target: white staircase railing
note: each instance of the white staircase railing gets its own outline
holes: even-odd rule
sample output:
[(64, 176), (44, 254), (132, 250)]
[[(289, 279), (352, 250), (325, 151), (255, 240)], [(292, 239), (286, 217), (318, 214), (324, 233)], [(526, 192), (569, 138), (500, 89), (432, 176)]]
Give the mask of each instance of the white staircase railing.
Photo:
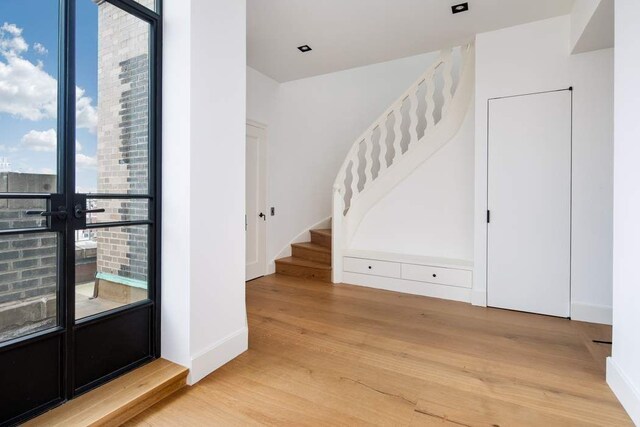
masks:
[(475, 56), (472, 43), (458, 48), (443, 50), (437, 61), (354, 142), (338, 172), (333, 188), (333, 215), (332, 219), (333, 237), (332, 249), (333, 283), (339, 283), (342, 278), (342, 264), (343, 252), (348, 246), (360, 222), (369, 209), (452, 138), (461, 127), (472, 98), (475, 68), (474, 63)]

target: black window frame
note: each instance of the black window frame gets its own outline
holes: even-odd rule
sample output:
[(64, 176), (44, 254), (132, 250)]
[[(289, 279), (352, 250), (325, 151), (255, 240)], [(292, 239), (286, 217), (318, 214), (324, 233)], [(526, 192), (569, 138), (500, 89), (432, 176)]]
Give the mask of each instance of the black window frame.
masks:
[[(148, 226), (148, 258), (148, 299), (81, 319), (75, 319), (75, 292), (70, 290), (75, 284), (75, 232), (79, 226), (71, 219), (62, 223), (49, 219), (46, 227), (0, 230), (0, 236), (36, 233), (57, 232), (59, 237), (58, 252), (58, 276), (57, 325), (51, 328), (22, 336), (0, 343), (0, 355), (34, 344), (57, 338), (61, 338), (62, 366), (60, 398), (39, 406), (8, 420), (0, 419), (0, 425), (20, 423), (81, 394), (161, 355), (161, 278), (162, 134), (162, 0), (155, 0), (155, 11), (133, 0), (102, 0), (140, 19), (149, 25), (149, 105), (148, 128), (148, 176), (149, 182), (147, 194), (88, 194), (90, 199), (147, 199), (148, 207), (148, 220), (88, 224), (82, 228), (90, 229), (142, 225)], [(104, 376), (85, 387), (79, 388), (74, 386), (74, 335), (80, 327), (108, 321), (119, 315), (135, 312), (142, 309), (149, 310), (151, 324), (149, 341), (150, 351), (149, 357)], [(75, 121), (76, 23), (76, 0), (57, 0), (59, 5), (58, 24), (58, 100), (57, 123), (58, 135), (57, 178), (57, 194), (29, 193), (0, 193), (0, 199), (45, 199), (49, 210), (55, 209), (54, 203), (61, 202), (70, 214), (77, 200), (76, 185)]]

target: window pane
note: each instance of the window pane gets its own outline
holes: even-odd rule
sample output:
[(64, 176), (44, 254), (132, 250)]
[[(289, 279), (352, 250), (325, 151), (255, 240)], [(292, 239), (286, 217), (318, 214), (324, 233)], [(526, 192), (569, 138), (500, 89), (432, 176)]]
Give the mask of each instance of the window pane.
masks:
[(56, 326), (57, 310), (56, 302), (57, 292), (57, 235), (53, 233), (21, 234), (0, 237), (0, 342)]
[(133, 0), (136, 2), (144, 6), (153, 11), (156, 11), (156, 6), (157, 0)]
[(94, 224), (107, 222), (136, 221), (148, 220), (148, 207), (149, 201), (145, 199), (87, 199), (87, 209), (95, 209), (104, 208), (106, 212), (96, 213), (91, 213), (87, 214), (87, 224)]
[(76, 238), (76, 319), (78, 319), (144, 300), (148, 298), (148, 226), (132, 226), (85, 230), (77, 230)]
[(48, 204), (46, 199), (0, 199), (0, 230), (45, 227), (47, 227), (47, 218), (37, 215), (27, 215), (27, 210), (42, 211), (46, 211)]
[(97, 107), (90, 118), (92, 125), (84, 125), (79, 116), (77, 125), (78, 151), (76, 159), (77, 192), (85, 193), (148, 194), (149, 78), (149, 51), (150, 29), (149, 24), (107, 2), (96, 3), (91, 0), (80, 0), (78, 4), (77, 55), (77, 81), (86, 88), (83, 97), (97, 100)]
[(55, 192), (57, 163), (57, 83), (58, 61), (58, 0), (2, 0), (0, 4), (0, 192)]

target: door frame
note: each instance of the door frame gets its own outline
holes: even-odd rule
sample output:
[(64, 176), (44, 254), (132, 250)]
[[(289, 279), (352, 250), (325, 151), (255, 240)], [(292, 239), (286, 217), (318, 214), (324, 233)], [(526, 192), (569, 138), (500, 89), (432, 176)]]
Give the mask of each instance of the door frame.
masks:
[[(254, 277), (244, 277), (248, 281), (263, 276), (267, 274), (267, 257), (266, 250), (268, 217), (271, 215), (267, 210), (267, 181), (268, 177), (267, 172), (267, 154), (268, 150), (267, 135), (267, 125), (253, 120), (246, 119), (247, 135), (249, 127), (257, 129), (260, 134), (260, 147), (258, 159), (259, 167), (259, 173), (258, 204), (266, 216), (258, 236), (258, 245), (261, 250), (262, 257), (259, 261), (259, 273)], [(245, 165), (245, 178), (246, 176), (246, 163)], [(246, 148), (246, 140), (245, 142), (245, 150)]]
[[(0, 425), (20, 423), (77, 396), (160, 356), (161, 346), (160, 322), (161, 318), (160, 300), (161, 292), (161, 227), (162, 95), (162, 0), (155, 0), (155, 12), (132, 0), (104, 0), (108, 3), (149, 24), (149, 67), (148, 166), (148, 191), (145, 195), (119, 194), (90, 194), (90, 199), (125, 199), (148, 200), (148, 220), (90, 224), (83, 228), (90, 229), (139, 225), (148, 227), (148, 271), (147, 275), (148, 299), (81, 319), (75, 320), (75, 232), (78, 227), (75, 219), (48, 220), (45, 228), (3, 231), (0, 235), (56, 232), (58, 237), (57, 310), (57, 326), (0, 343), (0, 356), (10, 357), (29, 346), (56, 340), (59, 344), (55, 344), (60, 361), (57, 374), (58, 397), (8, 419), (0, 419)], [(73, 217), (74, 207), (79, 198), (85, 195), (76, 192), (75, 114), (76, 94), (75, 88), (76, 58), (76, 0), (58, 0), (58, 89), (57, 132), (58, 136), (57, 155), (57, 189), (50, 194), (34, 193), (3, 193), (0, 197), (8, 200), (17, 199), (47, 199), (47, 210), (57, 210), (52, 200), (60, 200), (60, 207), (64, 207), (69, 218)], [(148, 355), (130, 364), (123, 366), (80, 387), (76, 387), (74, 379), (76, 368), (74, 358), (76, 333), (82, 329), (104, 324), (125, 315), (137, 315), (149, 321)]]
[(485, 209), (480, 213), (484, 219), (484, 272), (484, 286), (483, 295), (476, 289), (474, 289), (475, 295), (472, 304), (488, 307), (489, 279), (489, 235), (490, 217), (489, 194), (490, 189), (489, 184), (489, 161), (490, 139), (489, 131), (490, 127), (490, 108), (491, 102), (496, 100), (569, 91), (570, 97), (570, 143), (569, 178), (569, 267), (569, 306), (568, 311), (570, 320), (572, 307), (571, 300), (573, 283), (572, 280), (572, 268), (573, 260), (572, 256), (573, 234), (573, 120), (574, 98), (573, 85), (567, 88), (555, 89), (488, 98), (486, 105), (486, 132), (484, 164), (484, 173), (485, 196), (483, 201)]

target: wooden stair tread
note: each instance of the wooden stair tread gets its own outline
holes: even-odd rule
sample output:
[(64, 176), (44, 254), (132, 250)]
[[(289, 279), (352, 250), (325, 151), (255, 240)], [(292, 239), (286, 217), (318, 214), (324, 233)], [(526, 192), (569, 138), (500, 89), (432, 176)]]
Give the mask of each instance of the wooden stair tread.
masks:
[(68, 402), (22, 425), (27, 426), (79, 426), (120, 425), (149, 407), (186, 385), (186, 380), (188, 369), (163, 359), (157, 359)]
[(290, 246), (295, 247), (303, 248), (309, 250), (326, 253), (329, 254), (331, 253), (331, 249), (321, 245), (311, 242), (305, 242), (301, 243), (295, 243)]
[(293, 265), (301, 267), (312, 268), (324, 270), (331, 270), (331, 265), (326, 264), (312, 261), (296, 257), (288, 257), (275, 260), (276, 263)]
[(332, 229), (314, 229), (309, 231), (312, 233), (315, 233), (330, 237), (332, 236)]

